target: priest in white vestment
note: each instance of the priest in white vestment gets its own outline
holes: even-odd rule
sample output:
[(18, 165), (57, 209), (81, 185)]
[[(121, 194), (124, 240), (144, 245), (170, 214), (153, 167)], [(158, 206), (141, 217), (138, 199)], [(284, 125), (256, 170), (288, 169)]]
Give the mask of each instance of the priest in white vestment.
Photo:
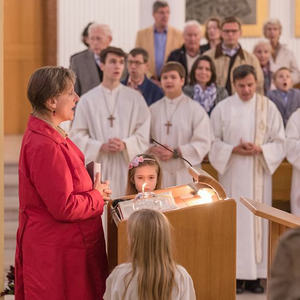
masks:
[(138, 92), (121, 84), (120, 80), (124, 67), (125, 54), (121, 49), (113, 47), (109, 47), (102, 51), (100, 56), (101, 64), (100, 66), (103, 72), (103, 79), (102, 83), (82, 96), (78, 104), (70, 135), (72, 139), (84, 153), (86, 158), (86, 163), (93, 161), (101, 163), (101, 174), (102, 180), (109, 180), (113, 198), (118, 197), (125, 194), (129, 161), (138, 154), (144, 152), (148, 149), (149, 143), (150, 119), (150, 112), (142, 95)]
[(193, 166), (200, 167), (203, 159), (210, 149), (211, 139), (211, 132), (209, 118), (207, 114), (200, 104), (182, 93), (182, 87), (184, 83), (184, 79), (185, 71), (181, 64), (174, 62), (169, 62), (163, 68), (161, 72), (161, 81), (162, 87), (166, 96), (161, 99), (150, 106), (151, 116), (151, 129), (150, 131), (151, 137), (176, 153), (173, 153), (160, 146), (155, 145), (149, 150), (159, 157), (162, 169), (162, 183), (163, 187), (167, 187), (190, 183), (192, 182), (192, 178), (188, 171), (189, 166), (181, 157), (189, 161)]
[(292, 173), (291, 194), (290, 196), (291, 212), (292, 213), (300, 217), (300, 108), (298, 108), (291, 116), (288, 121), (286, 127), (286, 145), (287, 159), (292, 165), (293, 169)]
[(237, 280), (237, 293), (242, 293), (245, 288), (255, 293), (260, 293), (264, 291), (257, 278), (267, 278), (267, 223), (256, 217), (243, 205), (239, 201), (241, 196), (272, 205), (272, 175), (285, 156), (285, 140), (283, 122), (280, 114), (274, 103), (267, 98), (255, 93), (256, 87), (256, 74), (254, 68), (249, 65), (241, 65), (234, 70), (234, 82), (236, 93), (232, 96), (225, 99), (216, 106), (211, 115), (211, 122), (215, 138), (209, 155), (209, 159), (214, 168), (218, 171), (219, 180), (225, 189), (228, 196), (234, 198), (237, 202)]

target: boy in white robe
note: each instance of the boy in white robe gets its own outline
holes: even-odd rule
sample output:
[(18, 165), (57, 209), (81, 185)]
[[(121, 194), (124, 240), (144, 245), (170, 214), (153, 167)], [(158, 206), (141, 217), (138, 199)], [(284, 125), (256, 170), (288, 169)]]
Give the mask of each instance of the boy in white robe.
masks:
[(125, 54), (121, 48), (109, 47), (101, 52), (100, 58), (101, 62), (100, 66), (103, 72), (103, 79), (102, 83), (82, 96), (77, 106), (75, 117), (70, 135), (72, 139), (84, 153), (86, 158), (86, 163), (93, 161), (101, 163), (102, 169), (101, 175), (103, 180), (109, 180), (112, 191), (112, 198), (117, 197), (125, 194), (128, 166), (130, 160), (139, 153), (143, 153), (148, 148), (149, 142), (150, 120), (150, 114), (147, 106), (143, 98), (140, 93), (121, 84), (120, 79), (124, 69)]
[(300, 217), (300, 188), (299, 190), (300, 182), (300, 108), (298, 108), (291, 116), (287, 123), (286, 130), (286, 144), (287, 160), (292, 164), (293, 168), (292, 174), (291, 193), (290, 200), (291, 208), (291, 212), (296, 215)]
[(236, 93), (225, 99), (216, 106), (211, 115), (211, 123), (215, 137), (209, 156), (210, 162), (218, 172), (219, 180), (224, 187), (228, 196), (237, 199), (237, 293), (241, 293), (246, 289), (254, 293), (264, 293), (263, 289), (258, 278), (267, 278), (267, 224), (255, 216), (244, 206), (239, 201), (240, 197), (245, 197), (272, 205), (272, 175), (281, 162), (285, 155), (284, 142), (285, 142), (283, 122), (280, 114), (274, 103), (267, 98), (255, 93), (256, 89), (256, 73), (253, 67), (249, 65), (241, 65), (234, 70), (233, 76)]
[(161, 161), (161, 165), (163, 172), (163, 179), (162, 186), (166, 187), (191, 183), (192, 179), (188, 172), (188, 165), (181, 157), (185, 158), (194, 166), (200, 167), (200, 164), (210, 148), (211, 140), (211, 132), (209, 119), (207, 114), (200, 104), (182, 93), (182, 89), (185, 79), (185, 71), (182, 65), (176, 62), (169, 62), (162, 67), (161, 76), (161, 83), (166, 97), (164, 97), (150, 106), (151, 118), (151, 137), (173, 151), (174, 153), (156, 144), (150, 148), (150, 152), (156, 155)]

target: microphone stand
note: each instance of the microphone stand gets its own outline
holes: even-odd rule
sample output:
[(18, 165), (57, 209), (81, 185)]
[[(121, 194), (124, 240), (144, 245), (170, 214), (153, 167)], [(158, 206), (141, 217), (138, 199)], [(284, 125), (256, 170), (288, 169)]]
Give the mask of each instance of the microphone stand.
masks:
[[(154, 143), (173, 153), (174, 154), (175, 154), (174, 150), (172, 150), (162, 144), (155, 140), (156, 139), (151, 138), (150, 141), (150, 143)], [(191, 167), (193, 167), (191, 163), (183, 157), (180, 154), (178, 157), (183, 160)]]

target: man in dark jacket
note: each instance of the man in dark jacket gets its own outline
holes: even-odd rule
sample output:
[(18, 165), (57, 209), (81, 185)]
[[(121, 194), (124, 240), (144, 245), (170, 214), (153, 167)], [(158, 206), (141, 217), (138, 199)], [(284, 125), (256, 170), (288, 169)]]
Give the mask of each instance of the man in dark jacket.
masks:
[(162, 89), (148, 78), (145, 74), (147, 73), (149, 56), (146, 50), (142, 48), (133, 48), (129, 53), (127, 61), (128, 75), (126, 79), (122, 81), (123, 84), (128, 86), (139, 91), (143, 96), (146, 101), (148, 106), (149, 106), (164, 96)]
[(169, 57), (168, 57), (167, 61), (175, 61), (181, 63), (184, 67), (187, 75), (185, 80), (185, 84), (189, 83), (188, 82), (189, 76), (188, 76), (191, 70), (192, 66), (195, 61), (204, 51), (200, 45), (200, 41), (202, 37), (202, 29), (200, 23), (194, 20), (190, 20), (185, 24), (183, 33), (184, 43), (181, 48), (176, 49), (170, 53)]

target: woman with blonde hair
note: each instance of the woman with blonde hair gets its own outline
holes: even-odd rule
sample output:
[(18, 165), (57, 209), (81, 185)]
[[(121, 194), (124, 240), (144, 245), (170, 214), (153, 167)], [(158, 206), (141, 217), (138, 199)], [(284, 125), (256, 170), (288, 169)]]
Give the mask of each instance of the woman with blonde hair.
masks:
[(200, 47), (202, 51), (201, 53), (203, 53), (208, 50), (216, 48), (217, 45), (222, 41), (221, 34), (221, 20), (217, 17), (211, 17), (206, 21), (205, 26), (205, 37), (207, 41), (207, 44), (201, 45), (201, 47)]
[(297, 60), (293, 52), (286, 46), (288, 45), (283, 44), (279, 41), (282, 31), (282, 27), (281, 23), (279, 19), (273, 19), (273, 18), (266, 21), (263, 26), (263, 34), (270, 42), (272, 49), (270, 58), (271, 62), (277, 66), (276, 70), (281, 67), (286, 67), (291, 70), (292, 74), (293, 83), (296, 84), (300, 82), (300, 71), (298, 65)]
[(191, 277), (183, 267), (175, 264), (172, 256), (170, 226), (166, 217), (160, 212), (148, 209), (142, 209), (133, 213), (128, 220), (128, 237), (130, 248), (130, 254), (131, 262), (122, 264), (116, 267), (107, 280), (106, 285), (105, 300), (123, 299), (124, 300), (134, 299), (145, 300), (170, 300), (179, 299), (192, 300), (196, 299), (193, 283)]

